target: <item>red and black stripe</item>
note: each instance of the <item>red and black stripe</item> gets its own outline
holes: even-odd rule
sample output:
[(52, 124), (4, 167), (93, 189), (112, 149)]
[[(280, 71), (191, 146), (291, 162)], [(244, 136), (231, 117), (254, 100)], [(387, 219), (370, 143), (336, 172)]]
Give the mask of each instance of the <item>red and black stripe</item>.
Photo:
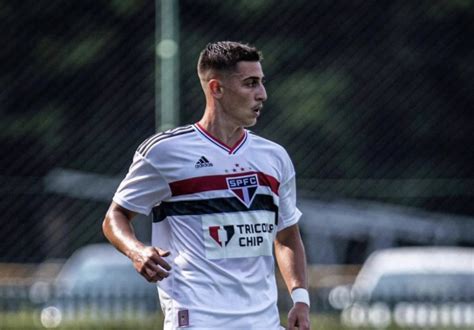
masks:
[(216, 190), (227, 190), (228, 189), (226, 178), (244, 176), (256, 174), (258, 178), (259, 185), (269, 187), (274, 194), (278, 195), (278, 191), (280, 183), (277, 179), (270, 175), (260, 172), (244, 172), (232, 174), (218, 175), (195, 177), (173, 182), (169, 184), (173, 196), (177, 196), (197, 193)]
[(153, 218), (153, 222), (158, 222), (162, 221), (169, 216), (184, 216), (193, 215), (216, 214), (235, 212), (240, 212), (264, 210), (274, 212), (275, 214), (275, 224), (278, 225), (278, 207), (274, 202), (273, 197), (269, 195), (257, 194), (249, 208), (247, 208), (237, 197), (223, 198), (217, 198), (201, 200), (192, 200), (169, 202), (163, 202), (152, 210)]

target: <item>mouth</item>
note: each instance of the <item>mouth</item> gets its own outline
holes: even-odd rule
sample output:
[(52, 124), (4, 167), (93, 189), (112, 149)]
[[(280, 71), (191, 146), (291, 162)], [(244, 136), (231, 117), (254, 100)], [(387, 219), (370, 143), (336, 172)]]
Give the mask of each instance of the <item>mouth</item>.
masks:
[(263, 108), (263, 104), (260, 104), (256, 106), (251, 109), (257, 114), (259, 114), (262, 108)]

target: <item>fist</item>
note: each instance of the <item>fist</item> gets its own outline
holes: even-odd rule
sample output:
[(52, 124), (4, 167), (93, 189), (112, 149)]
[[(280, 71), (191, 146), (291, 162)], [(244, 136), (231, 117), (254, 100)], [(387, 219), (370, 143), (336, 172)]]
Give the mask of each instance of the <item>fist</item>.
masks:
[(163, 280), (169, 276), (170, 266), (164, 258), (170, 255), (170, 251), (164, 251), (156, 247), (151, 246), (147, 246), (140, 249), (134, 253), (131, 257), (134, 267), (147, 281), (151, 282), (155, 282)]

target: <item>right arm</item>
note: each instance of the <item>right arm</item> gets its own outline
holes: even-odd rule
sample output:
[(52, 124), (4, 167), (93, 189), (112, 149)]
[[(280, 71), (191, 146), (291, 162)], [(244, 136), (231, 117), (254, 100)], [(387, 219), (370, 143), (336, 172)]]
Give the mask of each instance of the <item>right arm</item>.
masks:
[(102, 224), (103, 232), (107, 239), (121, 252), (131, 259), (134, 267), (137, 271), (150, 282), (160, 281), (169, 276), (169, 272), (171, 268), (164, 258), (170, 255), (170, 251), (164, 251), (158, 248), (151, 246), (147, 246), (136, 238), (131, 222), (136, 213), (125, 208), (114, 202), (112, 202)]

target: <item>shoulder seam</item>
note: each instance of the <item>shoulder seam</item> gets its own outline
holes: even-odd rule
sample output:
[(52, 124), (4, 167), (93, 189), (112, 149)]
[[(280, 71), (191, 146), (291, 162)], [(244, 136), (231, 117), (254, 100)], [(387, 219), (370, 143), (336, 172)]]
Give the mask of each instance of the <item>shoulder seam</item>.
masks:
[(194, 128), (191, 126), (187, 126), (183, 127), (180, 127), (170, 130), (163, 132), (158, 133), (152, 136), (147, 139), (142, 143), (140, 145), (137, 149), (137, 153), (141, 154), (142, 156), (146, 156), (151, 149), (159, 142), (170, 138), (194, 132)]

